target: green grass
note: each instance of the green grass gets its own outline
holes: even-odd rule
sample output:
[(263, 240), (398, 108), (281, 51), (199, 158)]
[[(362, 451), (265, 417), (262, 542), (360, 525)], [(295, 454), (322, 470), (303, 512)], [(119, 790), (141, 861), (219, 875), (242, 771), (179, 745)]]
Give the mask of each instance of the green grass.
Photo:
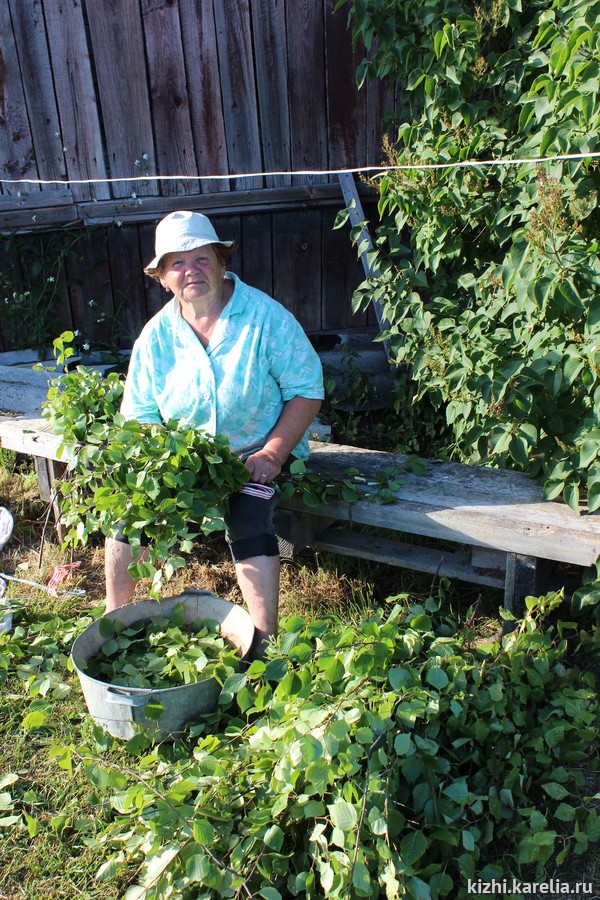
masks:
[(44, 896), (54, 898), (116, 898), (121, 896), (119, 884), (94, 886), (95, 873), (98, 867), (97, 851), (86, 847), (86, 840), (93, 831), (98, 812), (97, 800), (83, 776), (79, 774), (70, 779), (48, 755), (48, 747), (54, 743), (79, 737), (83, 720), (87, 719), (76, 684), (69, 699), (55, 703), (52, 714), (44, 728), (27, 731), (21, 726), (33, 702), (24, 694), (22, 685), (12, 679), (2, 687), (0, 702), (0, 772), (17, 774), (18, 780), (7, 788), (15, 800), (12, 812), (22, 815), (18, 826), (3, 827), (0, 856), (1, 884), (0, 897), (39, 899)]

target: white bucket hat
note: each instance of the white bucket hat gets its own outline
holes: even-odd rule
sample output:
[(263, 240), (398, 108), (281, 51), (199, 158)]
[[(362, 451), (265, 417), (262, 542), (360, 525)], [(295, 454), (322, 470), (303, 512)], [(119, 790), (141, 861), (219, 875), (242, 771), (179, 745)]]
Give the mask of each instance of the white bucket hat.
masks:
[(157, 224), (155, 235), (155, 258), (143, 269), (148, 275), (155, 275), (162, 259), (166, 254), (176, 252), (183, 252), (196, 249), (209, 244), (220, 244), (227, 247), (233, 247), (234, 241), (220, 241), (208, 218), (203, 214), (190, 211), (176, 211), (168, 215)]

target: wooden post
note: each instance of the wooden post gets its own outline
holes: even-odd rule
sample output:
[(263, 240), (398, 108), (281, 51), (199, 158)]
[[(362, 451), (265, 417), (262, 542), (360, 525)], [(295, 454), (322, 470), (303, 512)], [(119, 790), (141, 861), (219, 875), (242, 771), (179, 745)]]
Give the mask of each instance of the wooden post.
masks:
[(55, 521), (55, 526), (58, 538), (62, 542), (64, 535), (64, 531), (60, 517), (60, 505), (57, 498), (55, 482), (62, 477), (66, 469), (66, 464), (58, 462), (54, 460), (41, 457), (35, 457), (34, 461), (41, 499), (46, 502), (51, 503)]
[[(360, 227), (361, 231), (359, 242), (359, 253), (367, 278), (376, 277), (379, 273), (378, 267), (371, 264), (368, 258), (368, 254), (373, 248), (372, 240), (366, 223), (362, 206), (354, 180), (353, 175), (349, 173), (339, 172), (338, 176), (352, 227)], [(379, 329), (383, 331), (389, 327), (389, 323), (385, 318), (380, 300), (373, 298), (371, 300), (375, 313)], [(387, 358), (390, 359), (388, 341), (382, 341)]]

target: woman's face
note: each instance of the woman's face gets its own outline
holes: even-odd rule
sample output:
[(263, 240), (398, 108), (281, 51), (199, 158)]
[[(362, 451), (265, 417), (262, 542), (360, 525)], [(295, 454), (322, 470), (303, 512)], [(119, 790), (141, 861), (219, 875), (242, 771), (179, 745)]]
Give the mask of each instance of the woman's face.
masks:
[(163, 287), (171, 291), (179, 300), (188, 302), (203, 301), (201, 305), (207, 308), (220, 296), (223, 284), (223, 280), (226, 270), (219, 258), (213, 245), (207, 245), (198, 249), (168, 254), (163, 257), (160, 270), (160, 280)]

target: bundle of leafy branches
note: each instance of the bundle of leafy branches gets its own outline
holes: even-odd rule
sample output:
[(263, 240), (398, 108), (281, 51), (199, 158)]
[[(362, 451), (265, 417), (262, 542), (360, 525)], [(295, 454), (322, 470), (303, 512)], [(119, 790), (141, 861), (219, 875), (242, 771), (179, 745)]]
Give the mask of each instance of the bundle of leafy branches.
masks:
[[(224, 528), (222, 517), (230, 496), (248, 481), (248, 473), (242, 461), (232, 452), (226, 437), (209, 435), (197, 429), (181, 426), (176, 422), (148, 425), (126, 419), (119, 411), (124, 385), (123, 378), (114, 372), (104, 377), (99, 371), (80, 366), (53, 379), (43, 411), (62, 438), (59, 454), (67, 462), (67, 476), (59, 482), (62, 520), (66, 528), (65, 545), (86, 544), (93, 533), (115, 536), (119, 527), (129, 540), (134, 556), (138, 556), (143, 543), (149, 544), (145, 559), (129, 567), (134, 578), (152, 578), (151, 596), (157, 596), (163, 579), (185, 564), (182, 554), (191, 552), (194, 537)], [(58, 361), (64, 363), (72, 354), (72, 333), (66, 332), (53, 343)]]
[(187, 625), (182, 604), (178, 602), (168, 615), (138, 620), (128, 625), (103, 617), (99, 625), (100, 633), (106, 640), (97, 653), (86, 660), (85, 671), (88, 676), (115, 685), (143, 688), (166, 688), (193, 683), (216, 676), (222, 681), (236, 671), (239, 656), (235, 648), (222, 636), (219, 622), (204, 620)]
[[(561, 598), (529, 599), (527, 616), (502, 643), (475, 644), (471, 631), (461, 628), (446, 614), (442, 594), (415, 605), (402, 596), (386, 615), (381, 611), (353, 626), (334, 618), (308, 622), (296, 617), (285, 622), (279, 644), (268, 661), (259, 661), (224, 682), (220, 711), (196, 728), (190, 742), (146, 749), (138, 736), (126, 748), (139, 757), (140, 777), (116, 755), (111, 765), (111, 741), (97, 729), (87, 745), (52, 749), (65, 769), (78, 762), (113, 811), (94, 843), (109, 854), (97, 877), (133, 876), (125, 900), (208, 900), (215, 897), (405, 897), (415, 900), (468, 897), (468, 880), (499, 881), (508, 871), (516, 878), (542, 880), (549, 861), (561, 867), (571, 854), (584, 855), (600, 837), (600, 818), (584, 787), (588, 770), (594, 770), (599, 707), (591, 676), (569, 664), (566, 646), (575, 633), (562, 623), (553, 628), (546, 617)], [(100, 761), (96, 740), (104, 750)]]
[(229, 497), (247, 482), (248, 472), (240, 459), (233, 454), (225, 437), (208, 435), (195, 429), (182, 428), (175, 422), (159, 425), (142, 425), (136, 421), (127, 421), (117, 412), (110, 426), (95, 424), (91, 428), (86, 441), (70, 462), (70, 476), (60, 482), (62, 518), (67, 528), (65, 543), (86, 543), (90, 534), (98, 532), (114, 537), (119, 526), (127, 537), (135, 557), (144, 541), (148, 541), (147, 559), (135, 562), (129, 569), (134, 578), (152, 578), (151, 595), (157, 594), (164, 574), (168, 579), (174, 570), (185, 565), (183, 554), (189, 553), (198, 534), (207, 534), (224, 528), (223, 517)]

